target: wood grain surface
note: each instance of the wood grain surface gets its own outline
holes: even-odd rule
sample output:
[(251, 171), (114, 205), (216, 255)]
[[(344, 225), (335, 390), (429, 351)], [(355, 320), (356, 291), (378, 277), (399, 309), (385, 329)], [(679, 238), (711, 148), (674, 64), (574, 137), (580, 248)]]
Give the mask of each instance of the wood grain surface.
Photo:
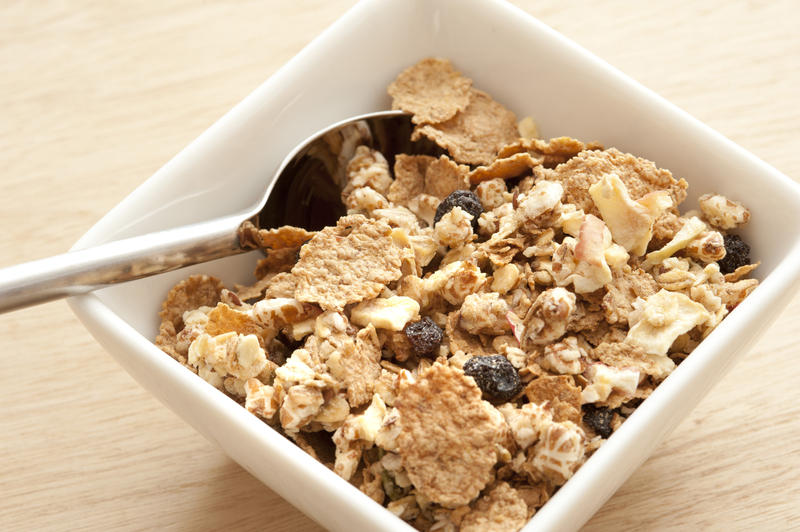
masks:
[[(349, 8), (353, 0), (188, 1), (3, 0), (0, 9), (0, 267), (63, 252), (99, 218)], [(62, 301), (0, 316), (0, 530), (21, 530), (321, 530), (314, 523), (255, 479), (147, 394), (92, 339)], [(521, 0), (514, 2), (794, 178), (800, 177), (800, 37), (800, 12), (796, 0), (671, 2)], [(585, 530), (782, 530), (800, 527), (800, 325), (800, 300), (797, 296), (761, 340), (591, 520)]]

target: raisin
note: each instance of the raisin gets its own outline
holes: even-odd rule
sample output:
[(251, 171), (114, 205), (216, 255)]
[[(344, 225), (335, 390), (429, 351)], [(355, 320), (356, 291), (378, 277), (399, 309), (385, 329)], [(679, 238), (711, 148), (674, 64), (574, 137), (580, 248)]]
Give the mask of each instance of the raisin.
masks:
[(724, 235), (724, 244), (726, 252), (725, 257), (718, 261), (718, 263), (721, 273), (726, 274), (731, 273), (740, 267), (750, 264), (750, 246), (743, 241), (738, 235)]
[(586, 404), (582, 406), (584, 411), (583, 418), (583, 422), (603, 438), (607, 438), (612, 434), (613, 430), (611, 426), (614, 414), (613, 410), (603, 407), (599, 407), (592, 404)]
[(407, 324), (403, 330), (415, 353), (419, 356), (433, 354), (438, 348), (444, 336), (442, 329), (429, 317), (423, 317), (421, 320)]
[(521, 391), (522, 385), (517, 369), (502, 355), (492, 355), (488, 356), (476, 356), (468, 360), (463, 367), (464, 373), (474, 379), (483, 393), (483, 398), (497, 404), (509, 401)]
[(436, 210), (434, 220), (434, 225), (446, 214), (455, 207), (459, 207), (466, 212), (473, 216), (472, 223), (474, 232), (478, 230), (478, 219), (484, 211), (480, 201), (474, 193), (468, 190), (456, 190), (441, 201)]

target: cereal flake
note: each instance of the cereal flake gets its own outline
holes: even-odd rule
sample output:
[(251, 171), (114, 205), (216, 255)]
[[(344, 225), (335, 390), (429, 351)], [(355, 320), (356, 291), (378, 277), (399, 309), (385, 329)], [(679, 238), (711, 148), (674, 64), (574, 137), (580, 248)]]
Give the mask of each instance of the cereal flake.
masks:
[(475, 502), (471, 511), (465, 515), (461, 523), (461, 532), (516, 532), (525, 525), (528, 518), (526, 504), (517, 491), (505, 482), (500, 482), (483, 496)]
[(301, 228), (290, 226), (283, 226), (279, 228), (267, 229), (258, 229), (251, 221), (246, 221), (239, 228), (238, 233), (240, 244), (243, 248), (252, 249), (264, 249), (271, 250), (290, 248), (297, 248), (313, 237), (314, 233)]
[(180, 331), (184, 325), (182, 315), (187, 311), (196, 309), (203, 306), (214, 307), (220, 299), (221, 292), (224, 287), (221, 281), (214, 277), (206, 275), (193, 275), (175, 285), (169, 292), (161, 307), (160, 318), (164, 321), (170, 321), (174, 326), (176, 331)]
[(296, 298), (300, 301), (317, 303), (324, 309), (341, 310), (348, 304), (376, 297), (383, 289), (385, 284), (398, 279), (401, 274), (402, 249), (396, 245), (390, 235), (391, 229), (385, 222), (368, 219), (361, 215), (352, 215), (341, 218), (335, 227), (327, 227), (321, 231), (301, 249), (300, 259), (291, 272), (297, 279)]
[(633, 200), (638, 200), (648, 193), (660, 190), (668, 190), (674, 207), (685, 199), (687, 184), (684, 179), (676, 180), (668, 170), (659, 168), (651, 161), (622, 152), (614, 148), (601, 151), (583, 151), (565, 163), (555, 168), (551, 173), (551, 179), (560, 180), (565, 190), (565, 202), (572, 203), (587, 213), (599, 214), (589, 193), (588, 188), (607, 174), (615, 173), (625, 185), (628, 193)]
[(411, 140), (419, 139), (422, 135), (429, 138), (447, 150), (456, 162), (468, 164), (491, 164), (500, 148), (518, 138), (515, 115), (484, 92), (471, 88), (469, 105), (446, 122), (417, 126)]
[(552, 409), (554, 421), (559, 422), (568, 420), (578, 424), (581, 420), (581, 389), (574, 384), (573, 377), (566, 375), (553, 376), (549, 375), (539, 377), (531, 381), (524, 389), (524, 393), (531, 403), (541, 404), (547, 401)]
[(481, 392), (477, 385), (460, 370), (437, 364), (419, 374), (418, 380), (403, 387), (394, 403), (400, 414), (399, 422), (401, 429), (398, 439), (399, 453), (411, 481), (421, 495), (448, 508), (454, 508), (468, 503), (475, 498), (491, 479), (493, 467), (497, 461), (496, 445), (504, 440), (508, 429), (502, 416), (495, 408), (481, 399)]
[(413, 113), (412, 121), (416, 124), (443, 122), (451, 118), (458, 112), (465, 109), (469, 105), (472, 81), (455, 70), (449, 60), (438, 58), (426, 58), (401, 72), (388, 88), (388, 93), (393, 99), (392, 108)]

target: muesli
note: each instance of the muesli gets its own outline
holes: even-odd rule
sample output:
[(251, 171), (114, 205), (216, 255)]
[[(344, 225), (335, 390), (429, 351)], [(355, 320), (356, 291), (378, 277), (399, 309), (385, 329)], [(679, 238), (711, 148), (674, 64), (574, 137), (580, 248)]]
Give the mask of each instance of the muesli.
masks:
[(227, 287), (211, 276), (193, 276), (171, 289), (160, 312), (162, 322), (156, 344), (190, 370), (224, 392), (399, 517), (423, 531), (517, 531), (677, 366), (757, 286), (747, 244), (735, 232), (751, 217), (746, 207), (716, 192), (699, 197), (699, 211), (681, 213), (677, 207), (687, 196), (687, 183), (645, 159), (600, 144), (563, 137), (541, 140), (531, 119), (522, 119), (475, 87), (445, 59), (428, 58), (404, 70), (388, 88), (395, 107), (413, 113), (414, 137), (427, 137), (446, 150), (446, 156), (398, 154), (391, 169), (384, 155), (362, 145), (350, 163), (341, 199), (349, 211), (337, 224), (314, 233), (291, 227), (268, 230), (242, 227), (241, 241), (266, 253), (256, 266), (254, 285)]

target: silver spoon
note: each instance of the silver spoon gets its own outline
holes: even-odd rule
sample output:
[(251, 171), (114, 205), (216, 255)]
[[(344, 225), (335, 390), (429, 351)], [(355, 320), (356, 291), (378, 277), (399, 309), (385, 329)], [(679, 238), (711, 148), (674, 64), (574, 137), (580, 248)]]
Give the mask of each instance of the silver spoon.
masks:
[(248, 220), (261, 229), (292, 225), (314, 230), (333, 224), (346, 211), (339, 198), (346, 165), (359, 144), (366, 144), (382, 152), (392, 165), (396, 153), (431, 153), (435, 151), (430, 142), (411, 143), (410, 138), (413, 126), (408, 115), (400, 111), (383, 111), (353, 117), (332, 125), (314, 134), (298, 145), (284, 160), (267, 184), (265, 194), (256, 206), (240, 214), (116, 241), (47, 258), (0, 269), (0, 313), (56, 299), (85, 293), (114, 284), (137, 279), (249, 251), (241, 245), (237, 234), (240, 226)]

